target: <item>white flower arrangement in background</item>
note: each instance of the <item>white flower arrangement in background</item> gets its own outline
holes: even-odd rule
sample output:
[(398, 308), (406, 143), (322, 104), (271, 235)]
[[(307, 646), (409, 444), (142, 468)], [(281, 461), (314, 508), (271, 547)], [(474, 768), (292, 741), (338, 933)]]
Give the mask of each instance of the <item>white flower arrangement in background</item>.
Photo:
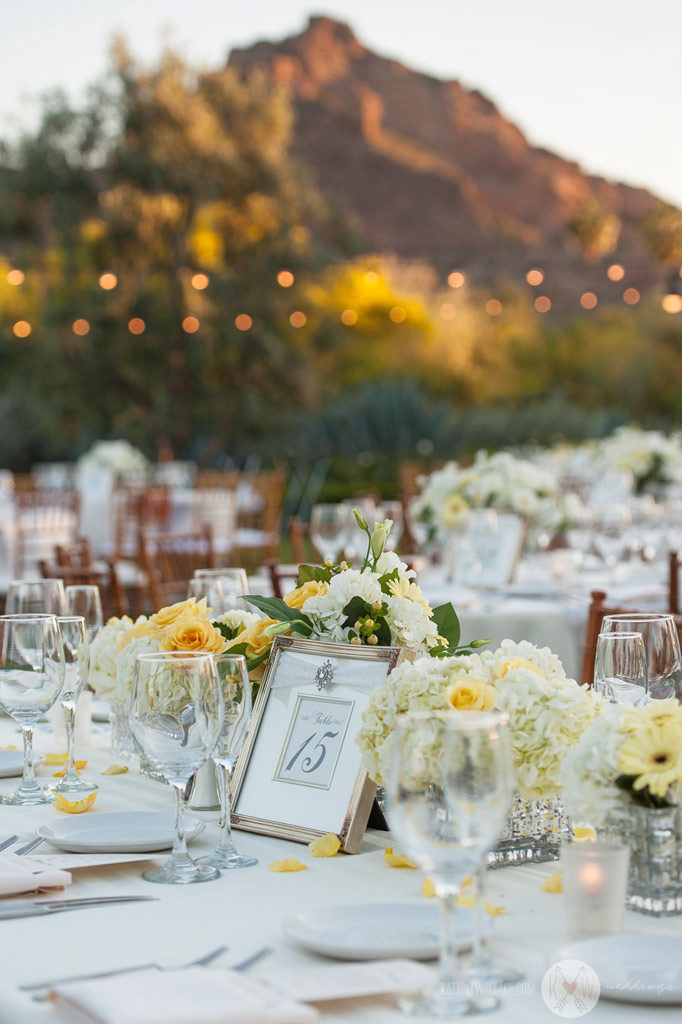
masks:
[(649, 485), (682, 485), (682, 436), (677, 433), (668, 435), (656, 430), (644, 430), (635, 426), (624, 426), (615, 430), (613, 434), (592, 446), (597, 466), (603, 469), (630, 472), (634, 477), (636, 493), (641, 493)]
[(107, 440), (95, 442), (89, 450), (80, 456), (77, 465), (80, 470), (94, 469), (106, 469), (111, 471), (114, 475), (124, 477), (144, 477), (148, 467), (148, 462), (144, 455), (127, 441), (121, 440)]

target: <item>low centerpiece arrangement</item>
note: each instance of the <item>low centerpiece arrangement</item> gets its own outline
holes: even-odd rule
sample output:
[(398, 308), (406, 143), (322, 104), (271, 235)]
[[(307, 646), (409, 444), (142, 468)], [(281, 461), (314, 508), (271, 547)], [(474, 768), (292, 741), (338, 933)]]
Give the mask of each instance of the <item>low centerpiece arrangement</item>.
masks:
[[(571, 830), (561, 804), (561, 770), (564, 759), (599, 713), (601, 701), (597, 695), (568, 678), (558, 658), (549, 650), (529, 643), (506, 640), (494, 651), (480, 651), (457, 657), (445, 657), (436, 661), (426, 658), (398, 666), (373, 693), (357, 741), (370, 776), (381, 786), (387, 766), (397, 714), (420, 710), (501, 710), (509, 716), (517, 792), (507, 825), (491, 858), (493, 867), (516, 862), (556, 859), (561, 843), (571, 838)], [(438, 756), (438, 751), (425, 749), (422, 753), (428, 771), (428, 758)]]
[(594, 452), (598, 466), (612, 470), (627, 471), (633, 475), (635, 493), (641, 494), (651, 490), (655, 491), (682, 484), (682, 436), (676, 433), (669, 436), (657, 430), (644, 430), (635, 426), (624, 426), (615, 430), (613, 434), (597, 443)]
[(603, 705), (601, 713), (568, 753), (562, 771), (566, 805), (575, 820), (593, 826), (600, 835), (629, 845), (631, 851), (628, 904), (633, 909), (656, 916), (682, 913), (682, 708), (675, 699), (654, 701), (640, 708)]

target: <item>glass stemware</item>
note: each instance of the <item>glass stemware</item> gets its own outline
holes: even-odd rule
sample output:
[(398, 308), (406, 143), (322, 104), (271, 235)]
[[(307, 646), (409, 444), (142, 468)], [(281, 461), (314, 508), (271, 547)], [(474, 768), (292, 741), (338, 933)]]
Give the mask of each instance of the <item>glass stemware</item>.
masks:
[(92, 642), (103, 625), (103, 614), (99, 587), (95, 585), (76, 584), (65, 587), (66, 606), (65, 615), (70, 616), (80, 616), (84, 618), (88, 641)]
[(64, 711), (67, 752), (67, 761), (65, 774), (62, 780), (53, 788), (53, 792), (69, 796), (74, 794), (87, 795), (98, 789), (97, 784), (84, 782), (77, 773), (75, 761), (75, 718), (78, 699), (87, 679), (89, 668), (89, 642), (84, 617), (74, 615), (57, 618), (64, 654), (65, 673), (63, 686), (60, 696), (60, 702)]
[(19, 805), (34, 805), (52, 801), (52, 792), (39, 786), (35, 779), (32, 748), (34, 727), (37, 720), (54, 705), (60, 694), (64, 680), (64, 654), (56, 617), (44, 613), (35, 616), (21, 615), (0, 616), (0, 707), (18, 723), (22, 731), (24, 750), (24, 769), (21, 783), (13, 793), (2, 797), (2, 804)]
[(498, 1002), (495, 996), (480, 992), (460, 974), (453, 925), (456, 903), (464, 878), (474, 870), (495, 842), (510, 806), (513, 784), (513, 768), (506, 716), (497, 713), (472, 711), (454, 712), (414, 712), (397, 716), (387, 783), (387, 808), (389, 824), (405, 852), (432, 878), (441, 909), (440, 981), (416, 997), (402, 1002), (401, 1009), (409, 1015), (446, 1018), (494, 1008)]
[(205, 598), (208, 607), (215, 616), (222, 614), (224, 610), (224, 595), (222, 583), (220, 577), (195, 577), (188, 582), (188, 590), (187, 594), (188, 598), (192, 597), (199, 601)]
[(594, 673), (594, 688), (611, 703), (639, 706), (647, 703), (648, 683), (645, 649), (642, 634), (638, 632), (612, 632), (600, 632), (597, 640)]
[(481, 990), (491, 990), (503, 985), (515, 984), (523, 980), (524, 975), (519, 971), (507, 965), (499, 963), (491, 953), (483, 938), (483, 918), (487, 877), (487, 865), (484, 858), (476, 867), (475, 878), (474, 924), (472, 940), (472, 948), (466, 970), (466, 980)]
[(222, 587), (223, 596), (222, 607), (214, 607), (215, 615), (222, 614), (231, 610), (254, 610), (243, 597), (249, 594), (249, 587), (247, 575), (245, 568), (228, 567), (217, 569), (205, 569), (195, 570), (194, 579), (212, 579), (219, 580)]
[(160, 652), (138, 655), (135, 665), (130, 700), (129, 720), (134, 740), (151, 765), (176, 791), (176, 834), (171, 856), (163, 866), (143, 872), (142, 877), (150, 882), (180, 884), (208, 881), (219, 876), (220, 871), (214, 867), (194, 861), (187, 852), (184, 828), (184, 795), (189, 779), (213, 753), (223, 725), (224, 715), (223, 701), (214, 656), (203, 653)]
[(351, 510), (344, 504), (317, 504), (312, 508), (310, 523), (310, 538), (322, 561), (330, 558), (333, 564), (337, 564), (348, 542), (348, 535), (354, 523)]
[(218, 845), (211, 856), (202, 858), (201, 862), (222, 869), (244, 868), (258, 864), (256, 859), (238, 852), (233, 841), (231, 827), (230, 786), (233, 770), (249, 729), (252, 706), (251, 687), (244, 655), (225, 654), (215, 657), (223, 696), (224, 710), (223, 726), (212, 759), (217, 765), (221, 806), (219, 824), (221, 833)]
[(57, 616), (66, 614), (67, 610), (64, 584), (61, 579), (47, 579), (31, 580), (22, 579), (10, 581), (8, 589), (5, 606), (5, 615), (15, 614), (30, 615), (45, 613)]
[(679, 697), (682, 687), (682, 657), (677, 629), (672, 615), (665, 613), (647, 613), (635, 611), (604, 616), (601, 626), (601, 632), (636, 632), (641, 633), (644, 645), (648, 683), (649, 699), (661, 699)]

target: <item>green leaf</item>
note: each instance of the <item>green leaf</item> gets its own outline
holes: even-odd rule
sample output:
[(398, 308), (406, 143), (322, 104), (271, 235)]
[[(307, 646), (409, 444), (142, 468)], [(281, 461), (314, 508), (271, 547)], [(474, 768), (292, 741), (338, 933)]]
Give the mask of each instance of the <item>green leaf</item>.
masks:
[(330, 582), (332, 575), (332, 566), (318, 566), (305, 564), (300, 566), (296, 585), (299, 587), (310, 581), (323, 582)]
[(257, 656), (251, 659), (247, 659), (247, 669), (249, 672), (258, 666), (269, 657), (270, 653), (270, 649)]
[(244, 643), (240, 643), (230, 647), (227, 653), (231, 654), (246, 654), (248, 644)]
[(448, 649), (453, 653), (458, 646), (461, 634), (461, 629), (458, 617), (451, 603), (447, 603), (434, 608), (432, 617), (438, 629), (439, 635), (448, 641)]
[(373, 612), (371, 607), (362, 597), (355, 595), (341, 611), (347, 616), (346, 620), (341, 623), (343, 627), (353, 626), (357, 619), (364, 618), (368, 616), (373, 617)]
[(296, 621), (303, 622), (312, 631), (314, 624), (306, 615), (299, 610), (288, 606), (282, 599), (266, 597), (257, 595), (245, 595), (246, 599), (257, 608), (270, 618), (279, 621)]
[(397, 568), (392, 571), (381, 576), (378, 581), (381, 587), (381, 591), (385, 594), (390, 594), (391, 592), (388, 585), (391, 581), (398, 581), (400, 578), (400, 570)]
[(379, 646), (391, 646), (391, 631), (385, 618), (381, 618), (375, 621), (378, 627), (374, 631), (378, 641)]
[(225, 623), (217, 623), (217, 622), (213, 624), (227, 641), (232, 640), (242, 631), (240, 627), (232, 627)]

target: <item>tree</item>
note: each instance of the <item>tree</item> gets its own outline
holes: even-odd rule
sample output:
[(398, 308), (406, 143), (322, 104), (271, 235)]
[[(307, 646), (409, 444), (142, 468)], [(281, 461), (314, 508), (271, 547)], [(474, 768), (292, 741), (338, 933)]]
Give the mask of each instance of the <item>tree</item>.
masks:
[(661, 204), (654, 209), (644, 220), (641, 226), (642, 233), (646, 243), (652, 253), (661, 263), (671, 265), (679, 265), (682, 261), (682, 211), (675, 207), (665, 204)]
[(594, 260), (615, 250), (620, 235), (621, 223), (617, 215), (605, 207), (595, 196), (590, 196), (581, 206), (574, 217), (569, 223), (568, 228), (570, 235), (574, 237), (589, 260)]

